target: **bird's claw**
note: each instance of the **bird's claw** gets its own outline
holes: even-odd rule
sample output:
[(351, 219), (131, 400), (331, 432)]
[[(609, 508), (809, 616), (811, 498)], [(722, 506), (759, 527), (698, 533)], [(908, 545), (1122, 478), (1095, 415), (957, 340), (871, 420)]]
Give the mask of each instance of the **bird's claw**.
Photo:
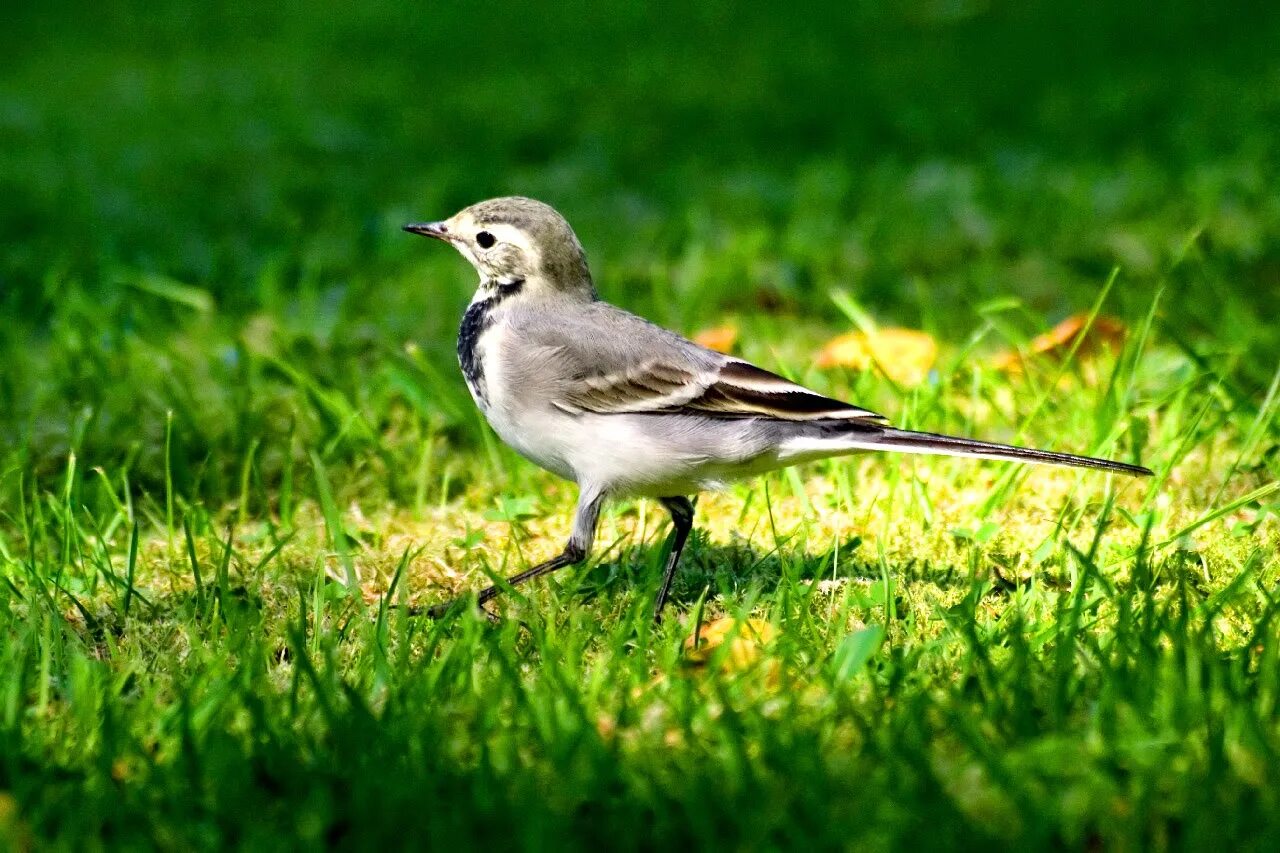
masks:
[[(438, 620), (442, 618), (457, 607), (461, 600), (455, 598), (455, 600), (429, 607), (419, 612), (431, 619)], [(477, 605), (480, 611), (491, 624), (498, 624), (502, 621), (499, 616), (489, 610), (483, 605)]]

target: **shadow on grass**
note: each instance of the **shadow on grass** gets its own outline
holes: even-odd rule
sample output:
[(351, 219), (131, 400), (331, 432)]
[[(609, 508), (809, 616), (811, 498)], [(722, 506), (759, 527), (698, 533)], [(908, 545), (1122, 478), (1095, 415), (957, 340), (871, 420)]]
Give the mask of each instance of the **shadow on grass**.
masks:
[[(743, 541), (724, 544), (708, 542), (704, 533), (695, 530), (682, 556), (668, 601), (667, 610), (682, 610), (695, 606), (703, 596), (731, 601), (755, 599), (770, 601), (785, 593), (808, 596), (813, 585), (840, 590), (858, 604), (870, 607), (884, 605), (884, 580), (887, 575), (899, 609), (905, 604), (897, 590), (908, 584), (923, 582), (944, 590), (968, 590), (975, 582), (968, 566), (935, 562), (923, 557), (881, 564), (856, 555), (862, 539), (854, 535), (834, 549), (818, 553), (805, 552), (801, 547), (784, 544), (781, 548), (761, 549)], [(576, 594), (585, 600), (631, 595), (652, 599), (656, 595), (668, 551), (665, 541), (578, 570)], [(562, 576), (560, 582), (573, 590), (573, 582)]]

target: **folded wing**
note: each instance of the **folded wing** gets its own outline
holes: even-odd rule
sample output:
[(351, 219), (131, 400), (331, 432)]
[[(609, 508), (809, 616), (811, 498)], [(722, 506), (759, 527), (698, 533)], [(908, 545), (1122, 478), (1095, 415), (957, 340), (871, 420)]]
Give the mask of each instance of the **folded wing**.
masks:
[(729, 359), (703, 366), (686, 359), (658, 357), (647, 358), (611, 371), (584, 371), (564, 386), (563, 394), (554, 402), (561, 409), (572, 412), (586, 411), (603, 414), (652, 412), (683, 413), (724, 418), (767, 417), (788, 420), (840, 419), (847, 418), (883, 420), (882, 416), (861, 408), (823, 396), (745, 361)]
[(682, 413), (719, 418), (773, 418), (791, 421), (850, 419), (877, 423), (885, 418), (870, 411), (822, 395), (743, 360), (716, 353), (634, 315), (600, 301), (565, 313), (535, 304), (524, 305), (510, 317), (511, 332), (521, 343), (508, 348), (506, 372), (514, 383), (540, 387), (538, 394), (565, 412), (609, 414), (638, 413)]

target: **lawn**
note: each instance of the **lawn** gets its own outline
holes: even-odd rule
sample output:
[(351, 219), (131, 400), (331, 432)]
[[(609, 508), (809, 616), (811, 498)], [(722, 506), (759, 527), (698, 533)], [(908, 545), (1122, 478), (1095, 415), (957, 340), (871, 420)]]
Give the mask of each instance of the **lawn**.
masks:
[[(59, 2), (10, 10), (0, 44), (0, 843), (12, 848), (399, 848), (459, 842), (495, 848), (673, 847), (1267, 849), (1280, 835), (1280, 323), (1280, 16), (1261, 2), (1220, 10), (1175, 1), (1156, 15), (1136, 4), (939, 2), (750, 8), (722, 1), (658, 13), (638, 4), (415, 5)], [(454, 361), (454, 332), (476, 282), (463, 260), (398, 228), (513, 191), (552, 202), (578, 229), (603, 297), (686, 334), (732, 324), (744, 358), (911, 426), (1147, 464), (1152, 479), (942, 458), (863, 456), (794, 469), (704, 495), (665, 622), (650, 622), (668, 524), (660, 505), (623, 501), (605, 512), (592, 560), (500, 598), (496, 624), (466, 608), (437, 622), (413, 613), (554, 555), (565, 541), (576, 491), (505, 449), (475, 411)], [(939, 347), (928, 374), (905, 381), (877, 369), (819, 368), (817, 355), (834, 335), (881, 326), (923, 330)], [(1123, 336), (1094, 335), (1008, 370), (999, 359), (1069, 317), (1114, 318)]]

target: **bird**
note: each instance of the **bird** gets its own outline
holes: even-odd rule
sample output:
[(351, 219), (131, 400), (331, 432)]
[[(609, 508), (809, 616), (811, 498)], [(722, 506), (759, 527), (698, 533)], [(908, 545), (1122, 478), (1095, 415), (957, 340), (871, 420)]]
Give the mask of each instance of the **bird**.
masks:
[[(1154, 472), (1140, 465), (896, 428), (881, 414), (823, 395), (740, 358), (711, 350), (600, 299), (582, 245), (568, 221), (553, 206), (527, 197), (511, 196), (480, 201), (444, 220), (406, 224), (403, 230), (450, 244), (476, 269), (480, 282), (459, 326), (456, 355), (469, 392), (496, 434), (523, 457), (579, 487), (570, 536), (561, 553), (478, 593), (475, 602), (482, 607), (506, 589), (583, 561), (590, 555), (600, 512), (607, 501), (622, 498), (656, 498), (671, 516), (672, 531), (652, 618), (659, 622), (696, 515), (690, 496), (769, 471), (821, 459), (871, 451), (893, 451), (1078, 467), (1144, 477)], [(450, 611), (457, 601), (427, 609), (436, 619)]]

